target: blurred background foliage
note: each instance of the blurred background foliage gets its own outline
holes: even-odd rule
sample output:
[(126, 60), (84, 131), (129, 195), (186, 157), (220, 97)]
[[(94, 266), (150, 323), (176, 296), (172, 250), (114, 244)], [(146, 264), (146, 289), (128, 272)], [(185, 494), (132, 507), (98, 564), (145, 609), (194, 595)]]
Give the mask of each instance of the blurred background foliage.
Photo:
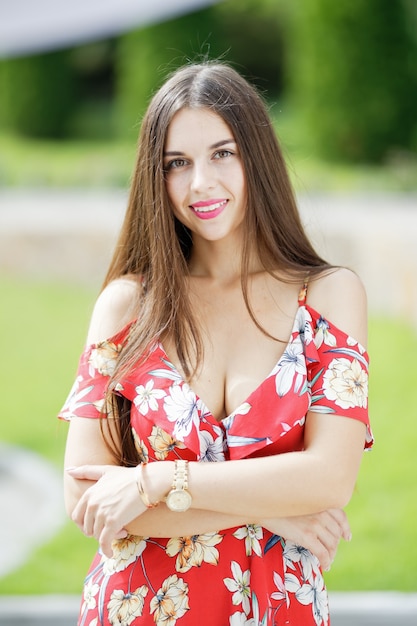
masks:
[(416, 40), (417, 24), (411, 11), (416, 5), (406, 4), (400, 0), (344, 0), (337, 2), (330, 0), (303, 0), (294, 4), (293, 23), (287, 43), (291, 58), (288, 64), (290, 92), (299, 111), (304, 130), (320, 153), (327, 158), (344, 158), (348, 160), (375, 162), (382, 160), (394, 149), (409, 149), (417, 147), (416, 105), (417, 101), (416, 80)]
[(222, 58), (231, 63), (258, 86), (270, 102), (275, 104), (273, 114), (290, 125), (293, 132), (292, 141), (304, 146), (320, 158), (331, 161), (358, 163), (384, 163), (393, 159), (413, 160), (417, 147), (417, 118), (414, 111), (417, 98), (417, 4), (412, 0), (301, 0), (291, 3), (274, 0), (226, 0), (202, 10), (158, 24), (132, 31), (112, 39), (51, 53), (0, 60), (0, 132), (6, 135), (40, 140), (120, 141), (134, 138), (150, 96), (161, 83), (169, 71), (189, 60), (205, 58)]

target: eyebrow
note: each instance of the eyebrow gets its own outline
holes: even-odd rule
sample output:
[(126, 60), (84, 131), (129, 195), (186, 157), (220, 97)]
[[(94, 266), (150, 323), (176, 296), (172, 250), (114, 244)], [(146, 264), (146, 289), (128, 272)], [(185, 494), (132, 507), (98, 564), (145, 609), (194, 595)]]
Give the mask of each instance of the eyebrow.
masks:
[[(236, 141), (233, 138), (229, 139), (221, 140), (209, 146), (209, 150), (212, 150), (220, 147), (224, 145), (232, 143), (236, 143)], [(185, 154), (185, 153), (178, 151), (166, 151), (165, 153), (164, 151), (164, 156), (180, 156)]]

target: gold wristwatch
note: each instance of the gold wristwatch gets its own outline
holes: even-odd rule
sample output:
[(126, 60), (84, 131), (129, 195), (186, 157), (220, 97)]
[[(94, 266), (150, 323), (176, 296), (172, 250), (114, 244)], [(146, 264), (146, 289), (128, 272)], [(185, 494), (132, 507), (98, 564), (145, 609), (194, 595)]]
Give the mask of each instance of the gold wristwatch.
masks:
[(176, 512), (185, 512), (190, 508), (192, 501), (192, 497), (188, 489), (188, 460), (176, 460), (175, 462), (174, 477), (171, 490), (167, 495), (165, 499), (165, 503), (170, 510)]

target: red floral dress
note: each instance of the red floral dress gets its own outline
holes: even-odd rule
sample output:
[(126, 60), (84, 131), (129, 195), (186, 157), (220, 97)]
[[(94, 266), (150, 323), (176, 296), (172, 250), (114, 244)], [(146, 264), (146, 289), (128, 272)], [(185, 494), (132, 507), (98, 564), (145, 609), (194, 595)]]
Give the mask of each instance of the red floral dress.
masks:
[[(318, 560), (307, 550), (254, 523), (187, 537), (159, 538), (132, 536), (114, 542), (112, 559), (97, 552), (86, 579), (78, 624), (84, 626), (141, 624), (145, 626), (261, 626), (324, 626), (329, 624), (328, 597)], [(269, 375), (231, 415), (218, 422), (181, 376), (159, 342), (154, 346), (145, 362), (139, 364), (118, 386), (118, 392), (132, 402), (131, 427), (140, 457), (150, 463), (179, 458), (203, 462), (219, 462), (302, 450), (305, 420), (308, 411), (339, 415), (359, 420), (367, 425), (366, 449), (373, 444), (367, 415), (368, 359), (363, 347), (306, 304), (304, 290), (301, 295), (291, 337), (282, 356)], [(128, 327), (111, 339), (87, 347), (81, 357), (75, 385), (59, 415), (69, 421), (73, 416), (99, 418), (107, 384), (119, 352), (128, 338)]]

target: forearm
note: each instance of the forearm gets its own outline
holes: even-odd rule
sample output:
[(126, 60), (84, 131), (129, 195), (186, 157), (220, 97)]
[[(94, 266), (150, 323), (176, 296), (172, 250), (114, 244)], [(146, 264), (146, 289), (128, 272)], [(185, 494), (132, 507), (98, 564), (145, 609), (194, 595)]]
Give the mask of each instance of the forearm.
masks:
[(191, 509), (184, 513), (176, 513), (171, 511), (162, 503), (156, 508), (148, 511), (134, 520), (125, 527), (130, 534), (148, 537), (168, 538), (172, 537), (198, 535), (222, 530), (251, 523), (255, 523), (254, 519), (249, 520), (243, 516), (234, 516), (205, 510)]
[[(340, 417), (336, 428), (329, 423), (321, 436), (322, 440), (303, 451), (253, 459), (212, 463), (189, 462), (189, 489), (193, 498), (192, 508), (199, 510), (216, 511), (245, 519), (254, 515), (258, 519), (287, 517), (314, 513), (328, 509), (344, 507), (351, 497), (362, 457), (364, 434), (364, 425)], [(149, 464), (146, 484), (151, 500), (161, 499), (169, 491), (173, 474), (173, 462)]]
[[(125, 528), (129, 534), (147, 537), (166, 538), (181, 536), (199, 535), (244, 525), (249, 524), (259, 524), (277, 534), (287, 537), (289, 528), (293, 527), (293, 518), (264, 519), (260, 520), (253, 509), (249, 515), (242, 516), (230, 515), (219, 512), (192, 508), (184, 513), (177, 513), (169, 510), (164, 503), (160, 502), (156, 508), (148, 510), (125, 526)], [(68, 514), (71, 517), (73, 511), (80, 498), (88, 488), (95, 484), (95, 481), (73, 479), (65, 473), (65, 501)]]
[[(308, 514), (331, 508), (343, 507), (346, 503), (341, 501), (339, 484), (325, 468), (320, 466), (320, 462), (305, 453), (293, 453), (280, 457), (275, 457), (214, 463), (189, 462), (189, 489), (192, 495), (192, 512), (198, 511), (246, 520), (251, 516), (253, 521), (261, 519), (283, 517)], [(148, 469), (149, 496), (151, 500), (159, 499), (169, 491), (173, 473), (173, 463), (164, 463), (153, 463)], [(183, 514), (173, 513), (178, 517)]]
[(71, 518), (74, 509), (85, 492), (88, 489), (96, 483), (96, 481), (82, 480), (75, 479), (68, 475), (67, 471), (64, 472), (64, 500), (66, 513)]
[(230, 462), (224, 467), (219, 464), (212, 464), (209, 468), (193, 463), (190, 469), (190, 490), (193, 496), (193, 507), (211, 510), (218, 510), (227, 514), (244, 515), (251, 511), (258, 519), (287, 517), (314, 513), (330, 508), (343, 508), (348, 498), (341, 478), (337, 474), (337, 469), (333, 473), (321, 458), (307, 452), (298, 452), (279, 456)]
[[(177, 513), (168, 510), (163, 501), (155, 508), (147, 509), (139, 493), (135, 478), (137, 473), (135, 469), (112, 466), (84, 466), (67, 470), (67, 498), (70, 502), (82, 493), (74, 509), (69, 505), (71, 518), (87, 536), (96, 536), (105, 555), (112, 556), (112, 541), (128, 533), (141, 536), (161, 537), (184, 536), (210, 533), (245, 524), (258, 524), (273, 532), (307, 547), (318, 556), (324, 567), (331, 561), (341, 534), (340, 530), (332, 531), (327, 522), (322, 524), (323, 515), (328, 516), (325, 512), (316, 516), (293, 517), (285, 520), (283, 515), (262, 514), (266, 509), (255, 493), (246, 490), (243, 506), (230, 491), (236, 470), (239, 469), (239, 482), (245, 486), (245, 470), (250, 469), (259, 471), (261, 476), (265, 470), (259, 462), (268, 460), (256, 459), (248, 461), (204, 464), (192, 462), (191, 467), (198, 471), (191, 485), (191, 489), (197, 489), (199, 479), (204, 476), (205, 491), (196, 498), (197, 502), (213, 497), (213, 502), (207, 501), (205, 510), (195, 506), (184, 513)], [(172, 478), (173, 463), (167, 461), (149, 464), (145, 489), (152, 490), (159, 484), (158, 475)], [(286, 489), (269, 489), (269, 493), (262, 488), (258, 490), (261, 498), (279, 500), (282, 494), (287, 497)], [(296, 480), (291, 476), (290, 487), (295, 490)], [(241, 513), (227, 513), (228, 508), (241, 510)], [(216, 507), (224, 507), (224, 511), (216, 512)], [(165, 488), (162, 480), (162, 493), (166, 493)], [(283, 505), (282, 509), (289, 508), (288, 503)], [(199, 478), (198, 470), (204, 471)], [(319, 532), (313, 530), (318, 525)], [(214, 476), (215, 480), (206, 480)], [(261, 479), (261, 486), (266, 482)], [(306, 497), (303, 490), (301, 497)]]

